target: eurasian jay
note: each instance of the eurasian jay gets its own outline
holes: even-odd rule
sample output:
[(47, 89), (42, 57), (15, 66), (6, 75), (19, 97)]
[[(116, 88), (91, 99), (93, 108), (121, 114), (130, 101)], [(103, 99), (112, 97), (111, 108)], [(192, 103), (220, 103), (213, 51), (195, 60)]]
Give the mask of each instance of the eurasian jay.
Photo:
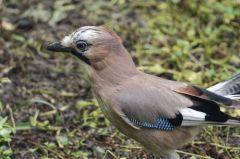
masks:
[(179, 148), (192, 139), (199, 131), (203, 125), (229, 125), (240, 126), (240, 118), (230, 116), (220, 110), (221, 106), (240, 108), (240, 102), (235, 99), (240, 99), (240, 74), (226, 81), (211, 87), (207, 89), (203, 89), (186, 83), (168, 80), (139, 71), (136, 67), (130, 55), (123, 45), (119, 36), (114, 32), (106, 27), (100, 26), (85, 26), (65, 37), (59, 42), (51, 43), (46, 46), (46, 49), (57, 52), (69, 52), (84, 62), (91, 86), (102, 111), (108, 120), (110, 120), (115, 127), (124, 134), (136, 140), (157, 156), (169, 159), (175, 159), (179, 157), (175, 150)]

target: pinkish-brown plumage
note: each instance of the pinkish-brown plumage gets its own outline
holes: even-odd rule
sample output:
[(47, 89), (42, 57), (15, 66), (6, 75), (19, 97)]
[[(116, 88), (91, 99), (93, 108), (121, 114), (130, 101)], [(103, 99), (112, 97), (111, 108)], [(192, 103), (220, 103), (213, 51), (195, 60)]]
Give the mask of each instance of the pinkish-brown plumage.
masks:
[[(168, 80), (147, 74), (137, 70), (131, 57), (123, 45), (120, 37), (110, 29), (101, 26), (99, 27), (91, 26), (93, 27), (83, 27), (66, 37), (59, 43), (54, 43), (49, 45), (47, 49), (55, 51), (71, 52), (85, 63), (86, 70), (94, 93), (105, 116), (123, 133), (139, 142), (147, 149), (151, 151), (158, 156), (162, 156), (171, 159), (178, 158), (175, 150), (181, 147), (187, 142), (191, 140), (199, 131), (202, 125), (212, 124), (215, 125), (240, 125), (239, 118), (228, 115), (220, 111), (220, 105), (240, 107), (239, 102), (222, 96), (221, 93), (216, 94), (212, 92), (184, 83)], [(240, 82), (238, 77), (233, 80), (229, 80), (228, 84), (231, 83), (231, 86), (237, 87)], [(218, 86), (213, 88), (217, 91), (224, 86)], [(234, 98), (239, 98), (239, 95), (234, 94)], [(227, 97), (231, 97), (230, 93)]]

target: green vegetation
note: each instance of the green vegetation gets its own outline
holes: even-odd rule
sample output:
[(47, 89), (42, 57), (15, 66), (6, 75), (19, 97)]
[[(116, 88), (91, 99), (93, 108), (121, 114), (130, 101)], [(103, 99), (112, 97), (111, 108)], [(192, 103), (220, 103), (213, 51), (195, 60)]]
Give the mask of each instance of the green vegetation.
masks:
[[(79, 27), (86, 25), (106, 25), (110, 27), (120, 35), (139, 68), (149, 73), (168, 78), (192, 83), (202, 87), (206, 87), (228, 78), (232, 75), (240, 72), (240, 0), (164, 0), (134, 1), (122, 0), (102, 1), (88, 0), (84, 1), (76, 0), (58, 0), (54, 1), (42, 0), (25, 0), (21, 1), (13, 0), (0, 0), (0, 109), (0, 158), (6, 159), (11, 158), (37, 158), (41, 159), (90, 158), (155, 158), (142, 149), (137, 143), (121, 134), (105, 119), (93, 97), (81, 66), (76, 58), (62, 53), (50, 53), (42, 48), (43, 42), (57, 40)], [(183, 158), (210, 158), (239, 159), (240, 153), (240, 128), (230, 127), (206, 127), (194, 141), (178, 151)], [(235, 115), (240, 115), (240, 111), (234, 111)]]

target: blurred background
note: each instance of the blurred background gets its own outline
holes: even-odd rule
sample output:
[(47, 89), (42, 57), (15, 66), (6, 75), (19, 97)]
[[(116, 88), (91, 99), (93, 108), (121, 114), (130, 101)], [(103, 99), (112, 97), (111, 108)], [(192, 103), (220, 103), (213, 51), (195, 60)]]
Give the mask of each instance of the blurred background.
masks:
[[(154, 159), (153, 155), (145, 151), (137, 143), (121, 134), (109, 123), (98, 108), (97, 103), (92, 94), (84, 73), (77, 59), (67, 54), (47, 52), (42, 46), (46, 41), (54, 41), (59, 40), (79, 27), (87, 25), (104, 25), (108, 26), (118, 33), (135, 62), (140, 70), (166, 78), (192, 83), (205, 88), (240, 72), (240, 0), (151, 0), (147, 1), (113, 0), (109, 1), (81, 0), (0, 0), (0, 159), (51, 159), (55, 158), (64, 159), (90, 159), (101, 158), (126, 159), (130, 158), (135, 159), (143, 158)], [(203, 129), (202, 133), (192, 142), (179, 151), (181, 158), (202, 159), (218, 158), (223, 159), (240, 159), (240, 128), (228, 127), (208, 127)], [(240, 115), (240, 112), (234, 111), (235, 115)]]

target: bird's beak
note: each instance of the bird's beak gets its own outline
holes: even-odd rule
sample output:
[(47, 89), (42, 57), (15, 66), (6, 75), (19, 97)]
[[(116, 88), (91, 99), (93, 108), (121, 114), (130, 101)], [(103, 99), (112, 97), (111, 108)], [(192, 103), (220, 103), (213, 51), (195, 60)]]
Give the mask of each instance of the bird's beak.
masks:
[(54, 43), (49, 43), (45, 45), (45, 48), (50, 51), (59, 52), (72, 52), (73, 49), (69, 47), (64, 47), (66, 46), (61, 45), (61, 42), (52, 42)]
[(55, 42), (51, 43), (45, 44), (45, 49), (50, 50), (48, 51), (59, 52), (68, 52), (79, 58), (79, 59), (83, 61), (89, 65), (90, 65), (90, 60), (88, 59), (80, 53), (77, 52), (74, 48), (70, 47), (66, 47), (61, 44), (61, 42)]

